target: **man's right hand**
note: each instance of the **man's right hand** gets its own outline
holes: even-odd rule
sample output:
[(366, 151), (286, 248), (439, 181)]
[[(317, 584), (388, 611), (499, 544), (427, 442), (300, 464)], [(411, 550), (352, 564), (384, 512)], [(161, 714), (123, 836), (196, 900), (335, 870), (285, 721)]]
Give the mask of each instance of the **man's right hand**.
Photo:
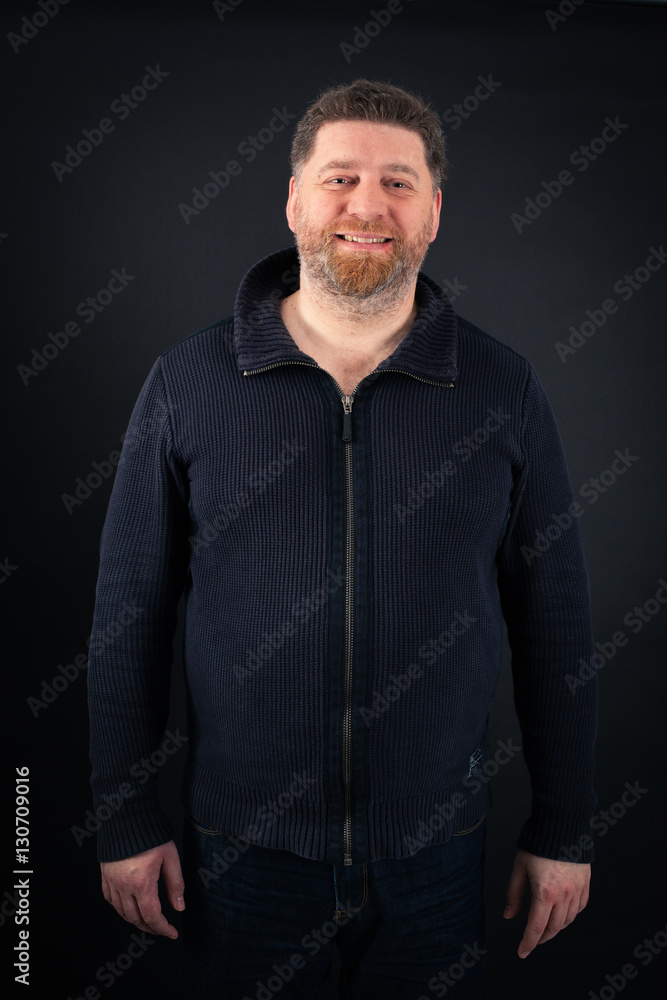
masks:
[(141, 853), (115, 862), (101, 862), (102, 889), (104, 897), (125, 920), (150, 933), (176, 939), (179, 933), (162, 912), (158, 892), (158, 878), (162, 875), (171, 906), (179, 911), (184, 909), (184, 884), (178, 851), (173, 840)]

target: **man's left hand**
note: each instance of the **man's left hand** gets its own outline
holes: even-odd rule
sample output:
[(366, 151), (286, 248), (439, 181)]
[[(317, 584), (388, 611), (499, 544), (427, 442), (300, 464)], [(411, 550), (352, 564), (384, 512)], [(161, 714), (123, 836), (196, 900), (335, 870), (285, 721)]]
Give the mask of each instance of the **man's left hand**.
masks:
[(503, 915), (509, 919), (518, 914), (528, 883), (531, 889), (532, 898), (525, 931), (518, 948), (519, 958), (525, 958), (539, 944), (546, 942), (571, 923), (588, 903), (591, 866), (587, 864), (558, 861), (538, 856), (519, 849), (516, 857), (507, 890), (507, 905)]

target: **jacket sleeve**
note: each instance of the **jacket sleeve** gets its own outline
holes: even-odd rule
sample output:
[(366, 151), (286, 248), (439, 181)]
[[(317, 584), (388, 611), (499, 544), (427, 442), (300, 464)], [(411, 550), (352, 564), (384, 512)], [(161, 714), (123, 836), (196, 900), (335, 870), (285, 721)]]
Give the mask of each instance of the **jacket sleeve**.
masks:
[(126, 434), (101, 539), (100, 562), (89, 654), (88, 687), (93, 798), (99, 861), (118, 860), (146, 850), (172, 839), (172, 831), (158, 804), (155, 769), (148, 759), (160, 746), (168, 716), (173, 637), (177, 606), (188, 568), (188, 478), (174, 451), (171, 410), (159, 359), (152, 368), (135, 405)]
[(519, 834), (518, 847), (534, 854), (558, 860), (592, 861), (593, 855), (590, 822), (596, 802), (593, 786), (594, 750), (597, 721), (597, 678), (589, 663), (594, 652), (588, 580), (579, 523), (585, 508), (573, 496), (559, 432), (549, 402), (533, 370), (529, 367), (523, 405), (522, 424), (523, 463), (516, 475), (507, 530), (498, 554), (499, 590), (511, 648), (515, 705), (522, 732), (524, 753), (531, 780), (532, 812)]

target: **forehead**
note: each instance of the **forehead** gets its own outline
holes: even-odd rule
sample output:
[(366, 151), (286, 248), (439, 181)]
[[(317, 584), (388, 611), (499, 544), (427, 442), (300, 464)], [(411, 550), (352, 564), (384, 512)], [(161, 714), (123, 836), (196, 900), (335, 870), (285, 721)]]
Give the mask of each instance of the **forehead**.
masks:
[(402, 126), (362, 121), (327, 122), (319, 128), (311, 155), (306, 164), (307, 169), (318, 172), (330, 161), (350, 163), (350, 169), (363, 167), (367, 169), (380, 168), (389, 164), (405, 164), (420, 174), (429, 175), (423, 141), (419, 134)]

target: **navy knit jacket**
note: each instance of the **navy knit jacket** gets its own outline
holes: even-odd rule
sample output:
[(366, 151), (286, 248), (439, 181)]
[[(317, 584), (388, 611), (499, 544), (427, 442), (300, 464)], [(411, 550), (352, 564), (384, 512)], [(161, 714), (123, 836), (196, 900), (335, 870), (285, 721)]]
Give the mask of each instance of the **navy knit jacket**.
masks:
[(173, 838), (158, 804), (156, 780), (140, 763), (160, 748), (168, 714), (173, 633), (179, 597), (186, 600), (184, 655), (188, 701), (188, 756), (183, 788), (183, 807), (201, 823), (260, 845), (335, 864), (404, 857), (475, 823), (490, 807), (489, 778), (515, 750), (488, 746), (487, 725), (503, 653), (503, 617), (511, 644), (515, 700), (532, 788), (532, 814), (517, 818), (518, 846), (541, 856), (566, 860), (588, 830), (595, 801), (592, 784), (597, 695), (595, 678), (572, 689), (567, 681), (593, 653), (588, 582), (569, 478), (553, 413), (529, 361), (457, 316), (442, 290), (420, 271), (416, 292), (419, 316), (394, 352), (344, 398), (334, 378), (298, 349), (280, 318), (279, 301), (300, 284), (295, 248), (268, 255), (248, 272), (237, 294), (234, 315), (183, 340), (155, 361), (131, 416), (104, 528), (89, 663), (92, 776), (100, 861), (120, 860)]

